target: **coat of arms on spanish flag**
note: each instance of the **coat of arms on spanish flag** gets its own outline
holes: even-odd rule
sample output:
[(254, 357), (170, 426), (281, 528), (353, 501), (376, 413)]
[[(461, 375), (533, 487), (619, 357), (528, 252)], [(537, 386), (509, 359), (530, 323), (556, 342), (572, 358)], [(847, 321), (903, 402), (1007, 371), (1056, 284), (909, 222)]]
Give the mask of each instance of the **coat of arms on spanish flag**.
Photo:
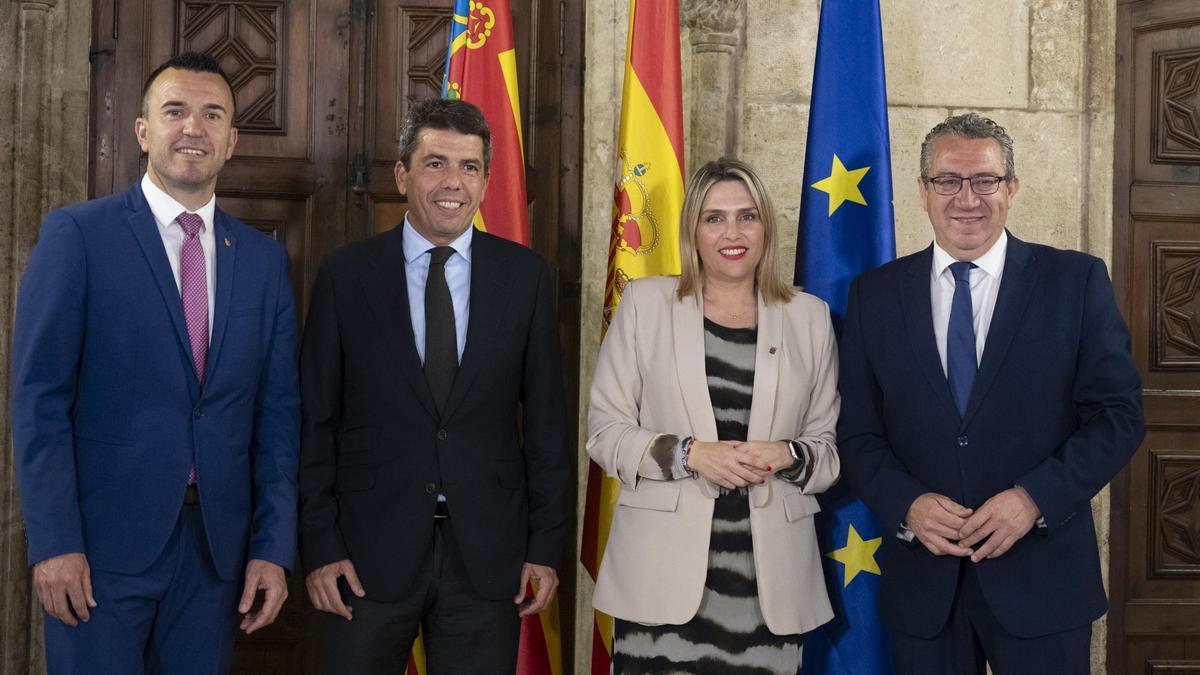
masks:
[[(627, 281), (641, 277), (680, 273), (679, 222), (684, 193), (683, 122), (678, 0), (631, 0), (629, 29), (621, 105), (613, 215), (604, 303), (604, 328), (611, 321)], [(606, 477), (595, 463), (589, 465), (581, 561), (594, 580), (597, 575), (609, 533), (619, 487), (617, 479)], [(591, 674), (602, 675), (611, 671), (613, 622), (610, 616), (595, 612)]]

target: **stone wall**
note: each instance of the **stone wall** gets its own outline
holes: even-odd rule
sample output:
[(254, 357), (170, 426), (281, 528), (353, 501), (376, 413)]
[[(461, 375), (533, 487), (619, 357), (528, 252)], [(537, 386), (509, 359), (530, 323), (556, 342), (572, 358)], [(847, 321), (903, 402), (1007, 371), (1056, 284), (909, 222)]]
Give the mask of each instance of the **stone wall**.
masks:
[[(1008, 225), (1020, 237), (1061, 247), (1080, 249), (1108, 259), (1111, 249), (1115, 16), (1116, 0), (995, 0), (985, 3), (956, 0), (881, 0), (887, 75), (898, 255), (927, 247), (932, 237), (916, 188), (920, 139), (934, 125), (948, 115), (975, 109), (1007, 127), (1015, 142), (1016, 166), (1023, 185), (1011, 208)], [(776, 203), (780, 224), (797, 223), (820, 0), (779, 3), (768, 0), (681, 0), (685, 127), (688, 169), (729, 150), (760, 170)], [(581, 400), (585, 405), (599, 343), (599, 322), (606, 265), (616, 132), (628, 15), (628, 0), (592, 0), (587, 3), (587, 65), (585, 87), (584, 193)], [(590, 577), (580, 571), (576, 672), (583, 672), (591, 651)], [(1093, 504), (1107, 571), (1108, 498), (1105, 492)], [(1104, 673), (1105, 631), (1101, 620), (1093, 633), (1093, 673)], [(795, 229), (784, 229), (782, 266), (790, 277), (795, 254)], [(587, 472), (580, 438), (580, 476)], [(579, 485), (581, 509), (586, 485)]]
[[(9, 439), (9, 347), (16, 289), (43, 216), (52, 207), (84, 199), (87, 191), (88, 144), (87, 131), (90, 65), (88, 59), (91, 29), (91, 3), (87, 0), (12, 1), (0, 3), (0, 236), (0, 392), (0, 438)], [(0, 455), (0, 675), (22, 675), (44, 672), (40, 608), (31, 592), (22, 525), (13, 476), (12, 451), (6, 448)]]

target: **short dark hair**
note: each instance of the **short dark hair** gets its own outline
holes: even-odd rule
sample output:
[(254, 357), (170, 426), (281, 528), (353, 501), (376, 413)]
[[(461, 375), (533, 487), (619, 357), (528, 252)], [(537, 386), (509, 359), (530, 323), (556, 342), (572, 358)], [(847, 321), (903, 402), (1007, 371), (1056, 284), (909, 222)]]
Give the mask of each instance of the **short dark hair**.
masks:
[(141, 97), (141, 114), (144, 118), (149, 114), (148, 105), (148, 94), (152, 85), (159, 75), (168, 69), (174, 69), (200, 73), (212, 73), (220, 75), (229, 88), (235, 110), (230, 111), (231, 120), (236, 112), (236, 97), (234, 96), (232, 83), (215, 58), (208, 54), (193, 52), (183, 52), (173, 57), (160, 65), (149, 75), (144, 84)]
[(423, 129), (453, 130), (460, 133), (480, 137), (483, 143), (483, 159), (485, 176), (489, 171), (492, 152), (491, 133), (483, 114), (477, 106), (460, 99), (427, 99), (415, 103), (410, 107), (405, 117), (399, 144), (400, 160), (407, 171), (411, 168), (411, 159), (420, 142), (419, 132)]

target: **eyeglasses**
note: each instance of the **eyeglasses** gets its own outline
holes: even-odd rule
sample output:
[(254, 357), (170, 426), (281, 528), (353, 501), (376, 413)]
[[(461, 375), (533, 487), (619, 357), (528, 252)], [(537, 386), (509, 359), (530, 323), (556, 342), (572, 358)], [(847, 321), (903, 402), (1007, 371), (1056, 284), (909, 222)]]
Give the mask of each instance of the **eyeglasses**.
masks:
[(924, 176), (923, 180), (927, 185), (932, 183), (935, 193), (944, 196), (952, 196), (959, 193), (964, 182), (970, 182), (972, 191), (977, 195), (990, 195), (996, 193), (1000, 184), (1009, 180), (1007, 176), (1002, 177), (993, 175), (982, 174), (968, 177), (953, 175), (941, 175), (933, 177)]

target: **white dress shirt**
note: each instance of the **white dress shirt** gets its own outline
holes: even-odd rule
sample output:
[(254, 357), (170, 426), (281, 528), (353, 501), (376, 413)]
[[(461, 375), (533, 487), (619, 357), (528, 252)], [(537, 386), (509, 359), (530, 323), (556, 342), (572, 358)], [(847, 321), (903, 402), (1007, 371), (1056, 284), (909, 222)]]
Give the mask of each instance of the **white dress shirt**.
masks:
[[(977, 266), (969, 271), (977, 365), (981, 361), (1000, 286), (1007, 250), (1007, 233), (1002, 231), (1000, 237), (987, 252), (973, 262)], [(933, 259), (931, 271), (931, 296), (934, 333), (944, 375), (947, 371), (947, 344), (948, 326), (955, 287), (955, 280), (948, 266), (957, 261), (934, 241), (933, 247)]]
[[(178, 291), (181, 284), (181, 251), (184, 235), (183, 229), (175, 219), (183, 212), (188, 210), (154, 183), (147, 174), (143, 176), (141, 187), (159, 230)], [(205, 257), (206, 279), (208, 299), (208, 329), (211, 342), (215, 301), (215, 236), (213, 230), (215, 210), (215, 193), (209, 201), (194, 213), (202, 218), (204, 224), (198, 235)]]
[[(411, 224), (406, 214), (403, 227), (403, 248), (411, 321), (416, 349), (423, 365), (425, 357), (425, 290), (430, 264), (429, 250), (436, 247), (418, 233)], [(445, 272), (454, 310), (458, 357), (460, 362), (465, 348), (470, 301), (471, 265), (471, 246), (474, 229), (472, 225), (449, 246), (456, 251), (446, 261)]]

